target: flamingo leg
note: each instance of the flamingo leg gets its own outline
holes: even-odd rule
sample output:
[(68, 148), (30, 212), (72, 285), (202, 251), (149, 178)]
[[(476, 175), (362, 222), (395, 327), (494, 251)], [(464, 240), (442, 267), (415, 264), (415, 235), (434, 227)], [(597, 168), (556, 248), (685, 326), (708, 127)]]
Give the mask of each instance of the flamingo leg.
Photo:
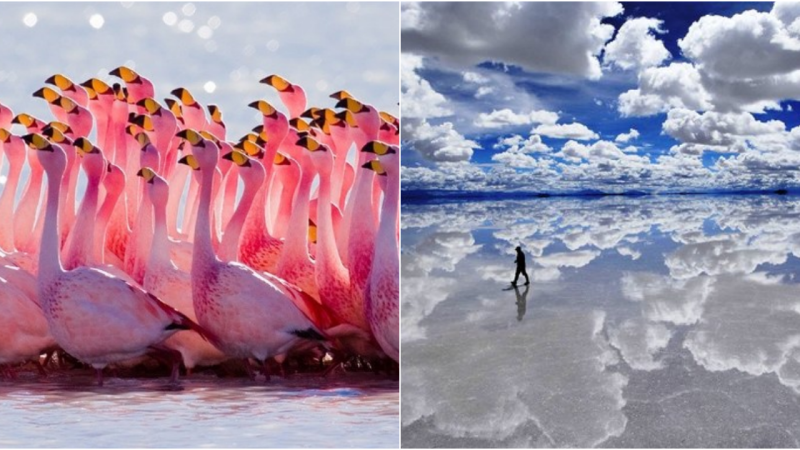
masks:
[(96, 380), (99, 387), (103, 387), (103, 381), (104, 383), (103, 376), (103, 369), (101, 368), (97, 368), (96, 371)]
[(268, 363), (268, 359), (266, 359), (262, 361), (262, 372), (265, 377), (265, 382), (269, 382), (271, 378)]

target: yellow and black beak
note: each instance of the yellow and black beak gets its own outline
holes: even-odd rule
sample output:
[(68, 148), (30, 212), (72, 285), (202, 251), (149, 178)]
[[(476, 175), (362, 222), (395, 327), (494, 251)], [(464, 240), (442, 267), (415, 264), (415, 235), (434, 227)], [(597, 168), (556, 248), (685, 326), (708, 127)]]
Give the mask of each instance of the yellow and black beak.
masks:
[(255, 109), (259, 110), (264, 116), (269, 117), (274, 117), (277, 115), (277, 111), (272, 105), (267, 102), (262, 100), (251, 102), (248, 106)]
[(180, 164), (184, 164), (188, 166), (193, 170), (200, 170), (200, 167), (198, 162), (195, 156), (193, 155), (186, 155), (177, 162)]
[(160, 114), (161, 106), (154, 99), (150, 98), (144, 98), (135, 103), (136, 105), (145, 108), (149, 114), (153, 115), (154, 114)]
[(109, 75), (115, 76), (120, 78), (127, 83), (135, 83), (140, 84), (141, 82), (140, 76), (133, 70), (124, 66), (121, 66), (109, 72)]
[(309, 224), (308, 233), (308, 238), (310, 242), (316, 244), (317, 242), (317, 227), (315, 223), (310, 219), (309, 220), (308, 226)]
[(289, 91), (291, 92), (293, 89), (291, 84), (287, 80), (282, 77), (278, 75), (273, 74), (264, 78), (265, 79), (260, 80), (260, 83), (266, 84), (271, 86), (280, 92)]
[(340, 101), (344, 99), (350, 98), (354, 98), (348, 91), (344, 90), (340, 90), (340, 91), (335, 92), (328, 97), (332, 98)]
[(367, 109), (365, 105), (358, 101), (352, 98), (343, 98), (334, 106), (337, 108), (344, 108), (351, 112), (355, 114), (366, 111)]
[(321, 114), (322, 109), (315, 107), (311, 107), (305, 111), (299, 116), (303, 118), (313, 119), (317, 119)]
[(146, 131), (155, 131), (150, 116), (144, 115), (134, 115), (133, 117), (129, 117), (129, 122), (138, 126)]
[(0, 128), (0, 142), (6, 143), (10, 140), (11, 134), (9, 131), (4, 128)]
[(80, 84), (80, 85), (84, 87), (92, 90), (98, 94), (105, 94), (111, 92), (112, 88), (102, 81), (96, 78), (91, 78), (86, 81)]
[(59, 129), (52, 127), (47, 126), (42, 131), (42, 135), (45, 136), (55, 143), (61, 144), (65, 143), (70, 144), (73, 142), (67, 137)]
[(73, 82), (64, 76), (60, 74), (55, 74), (47, 79), (44, 83), (51, 84), (56, 86), (62, 90), (68, 90), (73, 91), (75, 90)]
[(289, 125), (293, 128), (298, 131), (309, 131), (310, 127), (309, 123), (308, 123), (303, 120), (299, 118), (294, 118), (289, 121)]
[(205, 130), (201, 131), (200, 130), (200, 135), (204, 138), (213, 142), (219, 147), (221, 147), (222, 146), (220, 141), (216, 136), (209, 132)]
[(44, 151), (54, 151), (52, 146), (45, 137), (37, 133), (33, 133), (22, 136), (23, 141), (31, 148), (35, 150)]
[(34, 117), (26, 113), (20, 113), (13, 118), (11, 124), (20, 124), (26, 127), (30, 127), (36, 120)]
[(250, 160), (247, 155), (237, 150), (234, 150), (224, 155), (223, 158), (224, 159), (231, 161), (240, 167), (252, 167)]
[(47, 124), (47, 127), (55, 128), (62, 132), (63, 133), (67, 134), (67, 133), (71, 134), (72, 130), (68, 125), (61, 122), (56, 121), (52, 121)]
[(197, 131), (190, 129), (185, 129), (178, 132), (176, 136), (185, 140), (189, 142), (191, 145), (196, 146), (205, 147), (203, 142), (203, 138)]
[(171, 91), (171, 94), (178, 97), (182, 104), (186, 106), (192, 106), (196, 104), (195, 100), (188, 90), (184, 88), (178, 88)]
[(336, 118), (341, 122), (335, 123), (340, 126), (344, 126), (345, 123), (352, 128), (358, 128), (357, 122), (354, 115), (351, 111), (347, 110), (343, 110), (335, 114)]
[(207, 106), (212, 121), (218, 124), (222, 124), (222, 114), (221, 110), (217, 105), (211, 104)]
[(101, 154), (100, 150), (95, 146), (87, 139), (82, 137), (77, 139), (73, 142), (73, 146), (74, 146), (79, 150), (79, 154), (82, 156), (85, 154)]
[(325, 151), (325, 148), (316, 140), (308, 136), (304, 136), (295, 143), (295, 145), (302, 147), (312, 152), (319, 151)]
[(387, 144), (380, 141), (371, 141), (362, 147), (361, 151), (363, 152), (376, 154), (377, 155), (381, 155), (392, 154), (396, 153), (396, 150)]
[(252, 157), (256, 157), (262, 160), (265, 154), (264, 150), (252, 141), (245, 139), (236, 144), (234, 148), (243, 152)]
[(372, 160), (362, 165), (362, 167), (368, 169), (372, 170), (378, 175), (386, 176), (387, 175), (383, 167), (377, 159), (376, 160)]
[(45, 99), (48, 103), (55, 104), (60, 100), (61, 96), (54, 90), (48, 87), (43, 87), (33, 93), (33, 96), (36, 97)]
[(273, 161), (274, 166), (275, 165), (291, 165), (291, 161), (283, 154), (279, 152), (277, 152)]
[(147, 183), (152, 184), (154, 179), (157, 174), (151, 168), (147, 167), (142, 167), (137, 173), (136, 175), (143, 178)]
[(142, 149), (149, 144), (151, 144), (149, 137), (146, 133), (142, 132), (138, 132), (134, 137)]
[(173, 99), (167, 98), (166, 97), (165, 102), (170, 110), (178, 119), (182, 118), (182, 109), (180, 104), (176, 101)]

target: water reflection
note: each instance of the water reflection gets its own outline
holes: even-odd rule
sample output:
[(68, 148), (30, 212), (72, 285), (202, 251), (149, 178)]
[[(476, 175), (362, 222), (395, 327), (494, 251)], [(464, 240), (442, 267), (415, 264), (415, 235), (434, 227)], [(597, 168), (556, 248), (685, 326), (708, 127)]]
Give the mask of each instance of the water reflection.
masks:
[(234, 379), (198, 376), (182, 380), (180, 390), (163, 390), (164, 379), (143, 380), (111, 378), (102, 389), (91, 384), (92, 374), (87, 374), (84, 381), (71, 374), (68, 380), (56, 374), (48, 378), (0, 382), (0, 411), (3, 417), (3, 430), (0, 434), (0, 447), (228, 447), (262, 448), (267, 447), (373, 447), (396, 448), (398, 440), (398, 395), (396, 382), (371, 379), (324, 380), (304, 378), (290, 379), (265, 385)]
[[(402, 446), (543, 446), (576, 447), (797, 446), (800, 435), (800, 297), (795, 274), (800, 273), (800, 199), (793, 197), (699, 196), (695, 197), (564, 199), (403, 206), (402, 297), (403, 357)], [(529, 257), (530, 289), (505, 290), (514, 273), (513, 254), (519, 244)]]

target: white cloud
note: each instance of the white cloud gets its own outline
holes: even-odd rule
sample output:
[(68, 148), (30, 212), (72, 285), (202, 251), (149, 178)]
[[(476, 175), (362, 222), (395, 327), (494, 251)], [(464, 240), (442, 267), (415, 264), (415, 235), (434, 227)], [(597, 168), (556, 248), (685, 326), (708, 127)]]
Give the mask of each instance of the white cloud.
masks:
[(463, 78), (465, 82), (473, 83), (478, 84), (484, 84), (489, 82), (488, 78), (478, 73), (469, 71), (462, 74)]
[(662, 29), (663, 21), (652, 18), (640, 17), (627, 20), (619, 29), (614, 40), (606, 45), (604, 63), (615, 65), (625, 70), (638, 70), (659, 65), (664, 61), (670, 59), (671, 55), (662, 42), (655, 37), (655, 33), (662, 34), (666, 32)]
[(711, 97), (702, 85), (700, 72), (690, 63), (673, 63), (666, 67), (648, 68), (638, 74), (639, 85), (638, 89), (630, 90), (619, 96), (618, 110), (624, 117), (635, 116), (647, 116), (667, 111), (672, 108), (685, 108), (697, 110), (706, 110), (711, 108)]
[(413, 140), (413, 148), (428, 160), (438, 162), (449, 162), (468, 161), (471, 157), (474, 150), (480, 148), (477, 143), (466, 138), (455, 130), (452, 123), (446, 122), (439, 125), (432, 125), (425, 121), (405, 119), (403, 127), (403, 139)]
[(765, 122), (758, 121), (749, 113), (728, 113), (706, 112), (701, 114), (694, 111), (683, 109), (674, 109), (669, 111), (666, 121), (662, 125), (663, 130), (672, 137), (684, 143), (712, 146), (721, 146), (723, 151), (733, 151), (740, 152), (747, 149), (746, 140), (755, 140), (755, 136), (764, 135), (781, 134), (786, 130), (783, 122), (776, 120)]
[(526, 125), (537, 123), (544, 124), (554, 124), (558, 119), (558, 114), (556, 113), (544, 110), (537, 110), (526, 113), (514, 113), (511, 109), (494, 110), (490, 113), (480, 113), (478, 117), (474, 122), (474, 125), (481, 128), (499, 128)]
[(626, 143), (632, 140), (633, 140), (637, 139), (640, 135), (640, 133), (635, 129), (631, 128), (629, 132), (627, 133), (622, 133), (618, 135), (615, 139), (616, 142)]
[(517, 65), (532, 71), (573, 74), (595, 79), (602, 75), (600, 64), (597, 58), (606, 42), (613, 36), (614, 26), (601, 23), (603, 18), (616, 16), (623, 11), (621, 4), (609, 2), (560, 4), (556, 2), (544, 3), (527, 2), (519, 3), (450, 3), (402, 3), (401, 12), (403, 21), (402, 36), (402, 50), (435, 56), (451, 64), (470, 67), (486, 61), (494, 61)]
[(401, 82), (402, 104), (402, 117), (407, 118), (432, 118), (452, 115), (452, 111), (446, 106), (447, 102), (446, 98), (431, 87), (429, 82), (417, 74), (417, 69), (423, 68), (423, 60), (421, 56), (401, 52)]
[(729, 79), (756, 78), (784, 74), (800, 69), (800, 40), (789, 35), (783, 23), (775, 15), (749, 10), (731, 17), (710, 15), (704, 16), (691, 25), (685, 37), (677, 41), (684, 54), (692, 59), (699, 68), (712, 77), (719, 79)]
[(599, 136), (594, 132), (584, 125), (580, 123), (575, 122), (568, 124), (543, 124), (538, 126), (530, 132), (553, 138), (585, 140), (597, 139)]

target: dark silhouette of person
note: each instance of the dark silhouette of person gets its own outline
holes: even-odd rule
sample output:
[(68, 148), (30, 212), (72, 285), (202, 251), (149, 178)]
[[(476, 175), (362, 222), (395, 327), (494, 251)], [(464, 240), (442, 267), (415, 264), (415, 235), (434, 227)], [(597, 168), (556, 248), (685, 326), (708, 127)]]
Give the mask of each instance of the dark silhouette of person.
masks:
[(517, 246), (515, 250), (516, 250), (517, 254), (515, 261), (516, 265), (516, 271), (514, 280), (512, 281), (512, 285), (516, 286), (520, 274), (524, 275), (526, 280), (525, 285), (529, 285), (530, 284), (528, 275), (526, 271), (526, 267), (525, 256), (520, 246)]
[(517, 314), (517, 320), (521, 322), (526, 313), (527, 296), (529, 292), (530, 286), (526, 284), (524, 292), (520, 293), (519, 289), (515, 284), (514, 288), (516, 296)]

